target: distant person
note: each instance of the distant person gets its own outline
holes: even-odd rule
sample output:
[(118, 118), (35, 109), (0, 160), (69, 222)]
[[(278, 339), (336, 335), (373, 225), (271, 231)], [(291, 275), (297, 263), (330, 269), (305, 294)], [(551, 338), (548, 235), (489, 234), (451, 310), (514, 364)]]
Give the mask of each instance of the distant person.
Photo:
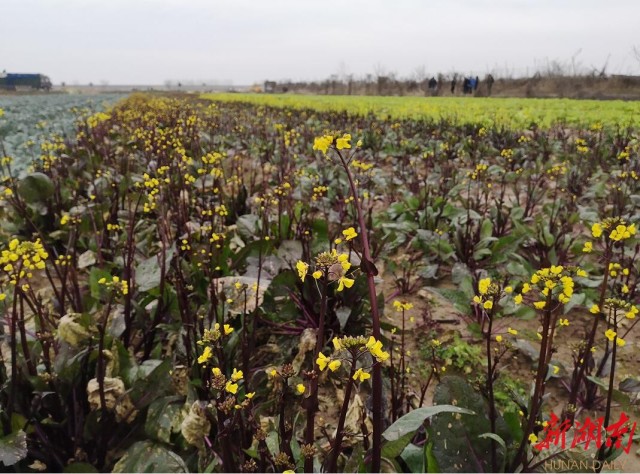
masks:
[(474, 91), (478, 89), (480, 81), (478, 76), (475, 77), (474, 87)]
[(429, 81), (428, 83), (429, 89), (434, 90), (438, 89), (437, 88), (437, 80), (433, 76)]
[(455, 89), (457, 81), (456, 80), (456, 76), (454, 76), (451, 82), (451, 93), (453, 94), (455, 93)]
[(470, 91), (470, 78), (466, 77), (465, 77), (463, 81), (463, 94), (467, 95)]
[(491, 74), (488, 74), (486, 78), (487, 87), (487, 91), (488, 91), (487, 95), (490, 96), (492, 91), (492, 87), (495, 80)]

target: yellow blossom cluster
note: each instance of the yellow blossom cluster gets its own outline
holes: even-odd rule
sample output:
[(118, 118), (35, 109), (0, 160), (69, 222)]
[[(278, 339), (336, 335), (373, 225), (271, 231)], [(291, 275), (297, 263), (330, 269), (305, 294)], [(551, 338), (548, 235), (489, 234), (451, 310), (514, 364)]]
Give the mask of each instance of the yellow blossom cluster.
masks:
[(603, 234), (611, 240), (618, 242), (634, 237), (637, 231), (635, 224), (628, 224), (624, 219), (618, 218), (608, 218), (603, 221), (594, 223), (591, 228), (591, 233), (594, 238), (600, 238)]
[(382, 342), (377, 340), (372, 335), (368, 339), (364, 336), (345, 336), (341, 338), (334, 337), (332, 341), (335, 351), (337, 352), (345, 350), (357, 354), (369, 352), (378, 362), (384, 362), (389, 358), (390, 354), (382, 349)]
[(616, 345), (620, 346), (618, 347), (623, 347), (626, 343), (626, 341), (618, 336), (616, 332), (610, 328), (606, 330), (604, 334), (607, 339), (611, 342), (615, 341)]
[[(607, 298), (604, 302), (604, 309), (618, 312), (616, 311), (624, 312), (625, 317), (628, 319), (634, 319), (639, 312), (638, 307), (628, 301), (622, 299), (616, 298)], [(600, 309), (597, 304), (593, 305), (590, 311), (595, 314), (600, 314)]]
[(112, 276), (110, 281), (105, 277), (99, 278), (98, 283), (123, 295), (127, 295), (129, 292), (128, 281), (121, 279), (117, 276)]
[[(352, 138), (350, 134), (345, 133), (341, 137), (337, 136), (329, 135), (324, 135), (320, 137), (315, 138), (313, 148), (313, 150), (317, 150), (321, 152), (326, 155), (328, 151), (329, 147), (335, 143), (335, 147), (337, 150), (348, 149), (352, 148), (350, 142)], [(357, 143), (360, 145), (360, 142)]]
[[(39, 239), (33, 242), (29, 241), (20, 241), (14, 237), (9, 243), (7, 248), (0, 253), (0, 267), (6, 276), (8, 283), (14, 286), (18, 285), (22, 281), (32, 278), (33, 271), (44, 269), (49, 256)], [(23, 283), (22, 288), (25, 292), (29, 287), (28, 283)], [(4, 293), (0, 293), (0, 301), (6, 299)]]
[[(334, 357), (328, 357), (322, 353), (319, 353), (316, 362), (320, 370), (323, 371), (328, 368), (330, 371), (334, 372), (342, 366), (342, 361), (340, 356), (341, 352), (347, 352), (352, 355), (348, 359), (343, 357), (343, 359), (348, 360), (352, 363), (363, 355), (368, 353), (378, 362), (383, 362), (390, 358), (390, 354), (382, 349), (382, 342), (377, 340), (371, 335), (368, 339), (364, 336), (345, 336), (341, 338), (334, 337), (332, 341), (334, 348)], [(365, 368), (359, 367), (352, 375), (353, 380), (361, 382), (370, 378), (370, 375)]]
[(203, 337), (201, 341), (198, 341), (198, 344), (202, 345), (206, 343), (211, 343), (216, 342), (221, 339), (222, 335), (227, 336), (231, 334), (234, 330), (232, 326), (228, 324), (220, 325), (219, 323), (215, 323), (212, 329), (205, 329)]
[[(316, 258), (315, 265), (316, 270), (311, 273), (312, 277), (316, 280), (326, 277), (331, 282), (337, 281), (338, 285), (337, 290), (339, 292), (344, 290), (344, 288), (351, 288), (356, 280), (347, 277), (346, 273), (351, 267), (348, 254), (344, 253), (338, 253), (336, 249), (332, 249), (332, 251), (320, 253)], [(310, 268), (308, 263), (300, 260), (296, 262), (296, 268), (299, 278), (304, 282)], [(353, 228), (348, 228), (343, 234), (348, 241), (358, 235)]]
[(401, 312), (409, 310), (413, 308), (413, 304), (408, 302), (404, 302), (399, 300), (396, 300), (393, 302), (393, 306), (397, 312)]
[(523, 295), (535, 289), (538, 294), (536, 299), (533, 303), (534, 308), (539, 309), (544, 309), (547, 305), (547, 301), (551, 298), (555, 298), (559, 303), (566, 304), (569, 302), (574, 292), (574, 276), (584, 277), (588, 276), (585, 271), (576, 267), (566, 267), (559, 265), (553, 265), (550, 267), (541, 269), (532, 275), (530, 283), (524, 283), (520, 293), (515, 295), (514, 301), (517, 305), (523, 303)]
[(472, 172), (467, 173), (467, 177), (468, 176), (473, 180), (478, 180), (480, 176), (488, 170), (488, 165), (483, 163), (481, 163), (476, 165), (475, 170)]
[(351, 166), (363, 172), (367, 172), (368, 171), (374, 167), (374, 163), (366, 163), (362, 161), (356, 160), (358, 159), (353, 159), (351, 162)]
[(491, 278), (487, 277), (479, 280), (478, 285), (478, 294), (473, 297), (473, 302), (488, 311), (493, 309), (494, 301), (500, 297), (503, 292), (508, 294), (512, 292), (512, 288), (508, 286), (503, 289), (496, 283), (491, 281)]

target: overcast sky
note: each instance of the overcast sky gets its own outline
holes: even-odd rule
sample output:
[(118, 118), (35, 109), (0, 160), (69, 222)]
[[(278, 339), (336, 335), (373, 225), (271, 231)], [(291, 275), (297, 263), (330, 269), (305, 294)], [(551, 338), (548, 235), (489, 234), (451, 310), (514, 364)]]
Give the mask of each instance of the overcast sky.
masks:
[(168, 80), (228, 83), (246, 85), (270, 79), (321, 80), (333, 74), (361, 76), (385, 72), (408, 78), (421, 69), (430, 75), (443, 72), (532, 74), (555, 60), (569, 68), (600, 69), (607, 63), (607, 73), (640, 74), (640, 58), (634, 57), (633, 48), (640, 50), (640, 0), (250, 0), (0, 0), (0, 72), (40, 72), (49, 75), (54, 83), (162, 84)]

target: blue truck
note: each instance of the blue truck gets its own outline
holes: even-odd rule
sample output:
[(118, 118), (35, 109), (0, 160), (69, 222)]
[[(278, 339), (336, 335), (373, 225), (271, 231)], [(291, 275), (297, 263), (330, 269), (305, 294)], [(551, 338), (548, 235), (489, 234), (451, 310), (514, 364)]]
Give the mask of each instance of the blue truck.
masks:
[(49, 91), (52, 86), (50, 79), (45, 75), (39, 74), (9, 73), (3, 72), (0, 75), (0, 89), (10, 90), (14, 91), (19, 90), (42, 90)]

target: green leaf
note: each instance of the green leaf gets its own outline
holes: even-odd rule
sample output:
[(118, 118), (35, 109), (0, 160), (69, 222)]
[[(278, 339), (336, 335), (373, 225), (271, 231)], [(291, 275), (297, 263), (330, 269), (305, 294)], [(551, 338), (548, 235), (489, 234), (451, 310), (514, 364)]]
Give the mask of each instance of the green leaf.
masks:
[(488, 432), (477, 436), (480, 438), (488, 438), (493, 440), (497, 442), (503, 449), (503, 453), (502, 462), (501, 466), (499, 470), (500, 472), (504, 472), (504, 468), (506, 463), (506, 458), (505, 454), (507, 449), (505, 441), (498, 435), (494, 433)]
[(258, 236), (260, 232), (261, 224), (260, 220), (258, 216), (253, 214), (246, 214), (238, 218), (236, 222), (237, 227), (237, 231), (240, 236), (245, 242), (249, 242)]
[(437, 405), (433, 406), (420, 408), (413, 410), (397, 420), (383, 432), (382, 436), (388, 441), (395, 441), (409, 433), (415, 432), (424, 422), (428, 418), (440, 413), (450, 413), (475, 414), (471, 410), (451, 405)]
[(433, 442), (427, 442), (425, 446), (424, 456), (426, 472), (431, 473), (439, 473), (440, 471), (437, 459), (435, 457), (433, 454)]
[(400, 455), (402, 459), (406, 464), (409, 468), (412, 473), (420, 473), (424, 472), (424, 463), (423, 448), (417, 446), (413, 444), (409, 444)]
[(411, 441), (414, 435), (415, 429), (394, 440), (384, 442), (382, 449), (382, 456), (389, 459), (393, 459), (400, 455), (406, 447)]
[(154, 401), (149, 407), (145, 425), (145, 431), (148, 436), (159, 441), (169, 444), (172, 433), (179, 432), (183, 417), (181, 415), (183, 404), (183, 398), (178, 396), (162, 397)]
[(106, 278), (110, 280), (111, 276), (110, 272), (106, 270), (100, 269), (96, 267), (92, 267), (90, 271), (89, 278), (89, 285), (91, 297), (95, 299), (99, 299), (100, 297), (102, 286), (97, 282), (102, 278)]
[(132, 445), (114, 467), (112, 472), (116, 473), (123, 472), (138, 472), (142, 473), (155, 472), (184, 473), (190, 472), (180, 456), (161, 445), (148, 441), (141, 441)]
[(15, 464), (25, 458), (26, 458), (28, 450), (27, 451), (26, 433), (20, 429), (19, 431), (10, 434), (0, 439), (0, 463), (7, 467)]
[(52, 196), (55, 190), (54, 185), (50, 178), (43, 173), (37, 172), (24, 177), (18, 184), (18, 193), (28, 203), (42, 202)]
[(277, 251), (277, 256), (289, 265), (294, 266), (296, 262), (302, 258), (303, 252), (303, 247), (301, 241), (293, 240), (284, 240), (280, 245)]
[(482, 222), (482, 223), (480, 231), (480, 237), (482, 241), (491, 237), (493, 232), (493, 225), (491, 220), (487, 218)]
[[(435, 389), (433, 402), (437, 406), (444, 404), (454, 404), (458, 407), (473, 411), (473, 415), (442, 413), (437, 415), (432, 418), (429, 431), (430, 439), (433, 443), (433, 455), (436, 459), (441, 470), (445, 472), (487, 472), (491, 470), (491, 440), (481, 437), (490, 425), (488, 405), (486, 399), (469, 384), (464, 378), (457, 376), (448, 376), (443, 378), (441, 383)], [(505, 421), (498, 413), (496, 419), (496, 432), (508, 445), (512, 439)], [(505, 453), (497, 453), (497, 461), (500, 465)]]
[[(159, 259), (161, 254), (159, 252), (158, 256), (153, 256), (145, 260), (138, 264), (135, 271), (136, 279), (136, 283), (139, 291), (148, 291), (159, 286), (161, 282), (161, 267)], [(165, 254), (165, 275), (168, 271), (172, 260), (175, 253), (175, 245), (167, 250)]]
[(522, 439), (523, 435), (521, 420), (519, 414), (511, 411), (509, 412), (505, 412), (503, 416), (506, 424), (513, 439), (520, 440)]
[(640, 380), (635, 379), (631, 378), (625, 378), (619, 385), (619, 390), (625, 392), (640, 392)]

